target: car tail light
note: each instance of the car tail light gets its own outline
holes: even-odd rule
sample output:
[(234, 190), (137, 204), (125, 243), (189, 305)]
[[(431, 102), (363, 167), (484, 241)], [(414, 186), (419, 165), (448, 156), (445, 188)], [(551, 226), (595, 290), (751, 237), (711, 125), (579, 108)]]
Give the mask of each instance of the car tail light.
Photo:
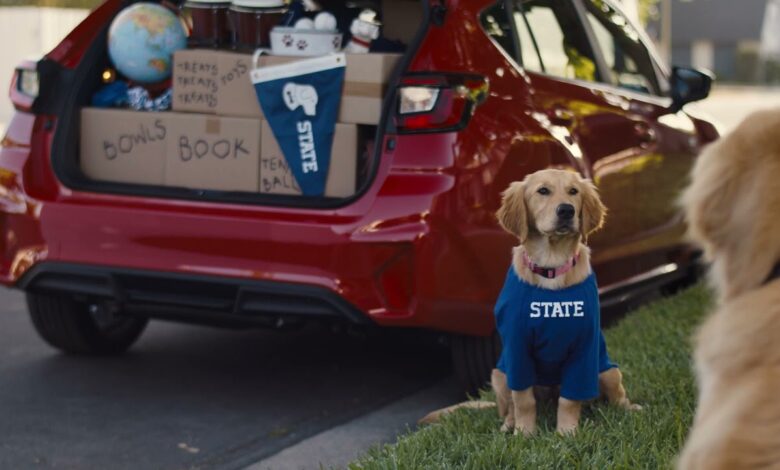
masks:
[(36, 98), (38, 97), (39, 91), (39, 77), (35, 63), (29, 63), (16, 68), (10, 85), (9, 95), (16, 109), (23, 111), (30, 111)]
[(481, 104), (488, 96), (489, 84), (486, 77), (466, 74), (421, 74), (404, 76), (397, 90), (397, 105), (395, 117), (396, 127), (399, 133), (416, 133), (452, 131), (461, 129), (467, 125), (477, 106)]

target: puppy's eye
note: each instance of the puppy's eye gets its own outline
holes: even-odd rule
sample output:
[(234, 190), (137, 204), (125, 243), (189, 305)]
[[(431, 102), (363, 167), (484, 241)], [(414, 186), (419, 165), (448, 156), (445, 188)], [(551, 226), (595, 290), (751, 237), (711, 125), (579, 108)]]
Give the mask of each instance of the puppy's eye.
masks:
[(549, 189), (545, 187), (542, 187), (537, 190), (537, 193), (541, 195), (545, 195), (545, 196), (550, 194), (550, 190)]
[(579, 192), (577, 188), (573, 188), (569, 189), (568, 194), (574, 196), (572, 195), (577, 195)]

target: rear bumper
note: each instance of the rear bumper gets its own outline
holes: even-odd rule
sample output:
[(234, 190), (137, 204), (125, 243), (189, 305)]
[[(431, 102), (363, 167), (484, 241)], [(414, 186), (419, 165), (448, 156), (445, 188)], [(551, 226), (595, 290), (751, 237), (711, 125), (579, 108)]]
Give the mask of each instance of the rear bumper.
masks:
[(95, 303), (112, 302), (120, 306), (123, 313), (228, 326), (282, 326), (308, 320), (340, 321), (357, 325), (367, 325), (373, 323), (359, 310), (331, 291), (315, 286), (256, 280), (252, 281), (219, 277), (153, 272), (141, 270), (99, 267), (54, 262), (43, 262), (30, 269), (17, 283), (18, 287), (30, 292), (57, 293), (84, 297)]
[[(454, 230), (433, 229), (424, 219), (397, 216), (423, 210), (408, 199), (407, 205), (376, 199), (368, 215), (351, 215), (349, 210), (300, 213), (253, 207), (160, 204), (151, 200), (132, 206), (127, 198), (121, 204), (53, 202), (40, 203), (30, 210), (0, 214), (0, 228), (13, 243), (5, 243), (0, 261), (0, 280), (5, 284), (32, 291), (68, 292), (99, 301), (115, 302), (140, 315), (228, 325), (235, 323), (275, 324), (288, 319), (326, 319), (390, 327), (418, 327), (465, 334), (489, 334), (493, 327), (491, 282), (479, 279), (473, 266), (464, 264), (463, 248), (452, 240)], [(446, 283), (438, 272), (452, 272)]]

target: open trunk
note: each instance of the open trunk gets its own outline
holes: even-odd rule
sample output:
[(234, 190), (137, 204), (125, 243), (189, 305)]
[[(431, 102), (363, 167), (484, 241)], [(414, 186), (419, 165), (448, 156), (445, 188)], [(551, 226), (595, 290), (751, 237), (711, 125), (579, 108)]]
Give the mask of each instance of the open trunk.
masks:
[[(340, 172), (337, 191), (329, 189), (324, 196), (302, 196), (293, 177), (278, 158), (270, 159), (266, 153), (274, 151), (279, 154), (278, 147), (266, 139), (270, 130), (260, 117), (220, 115), (215, 113), (201, 114), (182, 109), (152, 113), (114, 108), (110, 111), (97, 111), (89, 105), (94, 94), (105, 85), (102, 76), (112, 65), (107, 54), (107, 38), (110, 21), (106, 22), (72, 72), (51, 73), (59, 78), (47, 97), (48, 108), (58, 115), (56, 134), (51, 146), (52, 162), (55, 174), (65, 186), (82, 191), (217, 202), (302, 207), (335, 207), (343, 205), (360, 196), (371, 184), (377, 167), (383, 131), (389, 123), (395, 87), (425, 29), (427, 10), (426, 2), (418, 0), (368, 0), (356, 2), (336, 2), (352, 6), (356, 16), (363, 8), (372, 8), (379, 12), (383, 25), (383, 37), (402, 46), (398, 60), (394, 61), (381, 93), (381, 112), (376, 121), (369, 123), (338, 123), (329, 172)], [(207, 180), (214, 180), (214, 167), (199, 169), (201, 175), (167, 174), (176, 171), (171, 163), (171, 143), (167, 144), (166, 169), (153, 169), (157, 157), (151, 153), (152, 144), (163, 146), (158, 140), (165, 136), (174, 136), (177, 128), (192, 130), (202, 128), (218, 137), (224, 132), (225, 140), (237, 142), (236, 131), (241, 137), (261, 135), (266, 142), (257, 142), (249, 152), (257, 153), (255, 170), (232, 171), (235, 175), (244, 172), (243, 177), (220, 178), (219, 184), (198, 183)], [(195, 162), (206, 147), (195, 141), (186, 142), (183, 136), (176, 148), (183, 160), (183, 152)], [(124, 157), (125, 166), (107, 170), (98, 167), (114, 164)], [(221, 140), (216, 152), (220, 158), (228, 149)], [(57, 67), (50, 61), (43, 61), (43, 77), (47, 67)], [(125, 3), (114, 11), (112, 17), (129, 4)], [(102, 154), (96, 158), (90, 145)], [(168, 117), (175, 120), (170, 126), (165, 122)], [(246, 178), (253, 171), (260, 173)]]

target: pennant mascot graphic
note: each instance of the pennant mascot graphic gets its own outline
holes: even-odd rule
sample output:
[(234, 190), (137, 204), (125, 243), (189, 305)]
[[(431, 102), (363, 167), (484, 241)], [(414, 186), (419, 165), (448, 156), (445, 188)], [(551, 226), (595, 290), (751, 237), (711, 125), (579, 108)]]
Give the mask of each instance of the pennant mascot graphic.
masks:
[(331, 157), (331, 151), (344, 80), (346, 60), (344, 53), (332, 55), (274, 66), (256, 67), (252, 70), (251, 77), (264, 114), (296, 180), (305, 196), (323, 196), (325, 189)]

